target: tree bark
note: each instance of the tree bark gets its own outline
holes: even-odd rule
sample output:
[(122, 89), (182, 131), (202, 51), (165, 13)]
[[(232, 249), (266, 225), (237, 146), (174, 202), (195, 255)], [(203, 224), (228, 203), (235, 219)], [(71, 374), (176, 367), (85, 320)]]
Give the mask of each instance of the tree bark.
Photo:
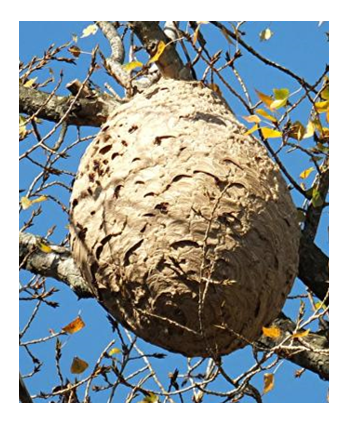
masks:
[(46, 277), (51, 277), (68, 285), (79, 298), (89, 298), (93, 296), (75, 263), (72, 258), (69, 250), (61, 246), (50, 244), (51, 252), (45, 253), (38, 247), (44, 240), (40, 237), (27, 233), (19, 232), (19, 255), (20, 267), (36, 274)]
[[(66, 113), (73, 100), (73, 96), (60, 96), (40, 91), (29, 87), (25, 87), (19, 84), (19, 112), (31, 116), (36, 114), (36, 117), (54, 122), (59, 122)], [(110, 100), (105, 97), (96, 96), (92, 98), (78, 98), (65, 119), (65, 121), (68, 125), (100, 127), (106, 120), (115, 103), (114, 101)]]
[(156, 63), (163, 77), (181, 80), (193, 80), (190, 70), (183, 63), (176, 50), (174, 45), (164, 32), (160, 27), (157, 21), (129, 21), (133, 30), (151, 57), (155, 55), (159, 41), (163, 41), (167, 45)]
[(322, 301), (328, 306), (329, 301), (329, 260), (328, 256), (324, 254), (320, 248), (315, 245), (313, 241), (306, 237), (302, 237), (301, 240), (299, 255), (300, 255), (298, 276), (309, 289)]

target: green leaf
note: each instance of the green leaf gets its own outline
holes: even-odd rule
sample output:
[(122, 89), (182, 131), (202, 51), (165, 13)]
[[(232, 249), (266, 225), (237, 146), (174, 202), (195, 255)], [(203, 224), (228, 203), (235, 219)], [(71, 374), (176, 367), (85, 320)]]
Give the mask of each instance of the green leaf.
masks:
[(316, 208), (320, 207), (322, 206), (324, 202), (321, 194), (315, 187), (312, 191), (312, 201), (311, 199), (312, 205)]
[(145, 398), (139, 403), (158, 403), (159, 399), (159, 398), (156, 394), (150, 393), (149, 395), (145, 396)]
[(273, 89), (275, 99), (270, 106), (270, 109), (278, 109), (286, 105), (289, 97), (289, 90), (286, 88), (282, 88), (284, 89)]

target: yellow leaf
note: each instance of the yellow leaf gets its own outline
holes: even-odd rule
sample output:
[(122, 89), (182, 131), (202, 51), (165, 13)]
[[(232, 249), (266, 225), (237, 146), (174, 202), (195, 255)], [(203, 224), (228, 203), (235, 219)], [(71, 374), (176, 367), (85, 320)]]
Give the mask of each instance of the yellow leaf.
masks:
[(84, 372), (88, 367), (88, 363), (78, 357), (74, 357), (71, 366), (71, 373), (76, 374), (80, 374)]
[(77, 318), (70, 323), (61, 329), (65, 332), (69, 334), (73, 334), (79, 331), (86, 326), (84, 322), (80, 316), (77, 317)]
[(272, 97), (265, 94), (257, 90), (255, 90), (260, 100), (261, 100), (269, 109), (274, 100)]
[(251, 134), (257, 130), (259, 129), (257, 128), (259, 128), (257, 124), (254, 125), (254, 126), (245, 133), (244, 134), (244, 135), (248, 135)]
[(277, 122), (277, 119), (273, 116), (267, 113), (265, 110), (261, 109), (256, 109), (256, 111), (255, 112), (267, 119), (271, 121), (272, 122)]
[(260, 123), (261, 121), (261, 119), (256, 115), (251, 115), (249, 116), (243, 116), (243, 117), (247, 122), (252, 123)]
[(26, 136), (27, 132), (26, 126), (25, 124), (26, 120), (23, 116), (19, 115), (19, 135), (22, 139), (23, 138)]
[(292, 338), (301, 338), (305, 337), (309, 334), (310, 330), (308, 328), (307, 330), (299, 332), (294, 333), (292, 336)]
[(320, 95), (322, 99), (330, 101), (329, 100), (329, 84), (321, 91)]
[(23, 209), (25, 210), (32, 206), (33, 204), (41, 202), (47, 200), (47, 196), (41, 196), (33, 200), (28, 199), (25, 195), (24, 197), (21, 198), (21, 204)]
[(282, 134), (280, 131), (274, 130), (270, 128), (266, 127), (264, 127), (260, 129), (264, 138), (277, 138), (282, 136)]
[(138, 61), (134, 61), (127, 63), (121, 66), (126, 72), (128, 72), (138, 67), (142, 67), (143, 65), (143, 63)]
[(52, 252), (52, 249), (47, 243), (43, 242), (39, 242), (37, 245), (40, 250), (45, 253), (49, 253)]
[(265, 394), (271, 391), (274, 387), (274, 374), (270, 373), (265, 373), (264, 376), (264, 385), (263, 394)]
[(159, 41), (157, 48), (157, 49), (154, 55), (148, 62), (148, 64), (156, 62), (159, 59), (166, 47), (166, 45), (163, 41)]
[(195, 45), (197, 41), (198, 37), (199, 30), (200, 28), (200, 24), (198, 24), (194, 32), (193, 41), (193, 45)]
[(327, 100), (325, 101), (317, 102), (315, 103), (315, 107), (318, 113), (324, 113), (328, 111), (329, 109), (329, 101)]
[(30, 79), (27, 81), (26, 82), (24, 85), (24, 87), (32, 87), (36, 81), (37, 79), (37, 77)]
[(287, 99), (285, 100), (275, 100), (271, 103), (270, 108), (271, 109), (278, 109), (286, 105), (287, 101)]
[(98, 28), (96, 24), (92, 24), (88, 26), (83, 30), (81, 37), (82, 38), (88, 37), (88, 36), (96, 34)]
[(324, 302), (319, 301), (317, 302), (316, 302), (314, 306), (316, 310), (323, 309), (325, 308)]
[(271, 30), (270, 28), (266, 28), (265, 30), (261, 31), (259, 35), (260, 41), (268, 41), (274, 34)]
[(262, 327), (262, 331), (264, 336), (275, 339), (279, 338), (281, 335), (281, 330), (277, 327)]
[(150, 393), (149, 395), (145, 396), (145, 398), (139, 403), (158, 403), (159, 399), (159, 398), (156, 394)]
[(75, 45), (74, 45), (70, 47), (69, 46), (68, 51), (75, 57), (79, 57), (81, 53), (81, 51), (79, 47)]
[(301, 141), (306, 133), (306, 130), (302, 123), (298, 121), (295, 121), (291, 126), (288, 133), (289, 137), (291, 137), (299, 141)]
[(313, 136), (315, 131), (315, 127), (312, 121), (309, 121), (307, 125), (305, 135), (304, 133), (303, 139), (309, 138)]
[(112, 348), (108, 353), (109, 357), (110, 356), (121, 353), (121, 350), (117, 348)]
[(21, 205), (24, 210), (28, 209), (32, 204), (32, 201), (25, 196), (23, 198), (22, 196), (20, 203), (21, 201)]
[(76, 34), (72, 34), (72, 39), (74, 42), (75, 43), (79, 42), (78, 41), (78, 36)]
[(313, 169), (315, 168), (311, 167), (307, 169), (302, 172), (301, 171), (300, 178), (305, 179), (315, 170)]

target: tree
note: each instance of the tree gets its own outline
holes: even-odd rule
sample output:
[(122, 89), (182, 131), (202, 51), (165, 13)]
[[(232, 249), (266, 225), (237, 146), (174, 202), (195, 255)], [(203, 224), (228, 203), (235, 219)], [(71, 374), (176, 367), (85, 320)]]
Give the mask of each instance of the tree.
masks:
[[(311, 83), (290, 69), (258, 52), (256, 41), (253, 46), (247, 41), (249, 33), (256, 33), (252, 22), (189, 22), (185, 23), (132, 21), (124, 23), (98, 21), (84, 28), (82, 35), (59, 47), (51, 46), (42, 56), (20, 64), (20, 159), (24, 167), (20, 204), (22, 225), (20, 232), (20, 261), (21, 275), (20, 298), (23, 302), (23, 325), (20, 332), (24, 378), (20, 379), (20, 399), (29, 402), (28, 391), (37, 400), (52, 400), (63, 403), (96, 401), (105, 398), (114, 401), (141, 401), (145, 402), (182, 401), (202, 402), (215, 398), (219, 401), (236, 402), (252, 399), (261, 402), (277, 381), (281, 364), (297, 364), (296, 376), (300, 378), (304, 371), (328, 381), (328, 258), (315, 242), (321, 219), (327, 211), (329, 169), (328, 158), (329, 84), (327, 64)], [(170, 92), (179, 87), (173, 97), (164, 97), (163, 102), (182, 100), (179, 96), (187, 84), (207, 95), (214, 111), (222, 104), (222, 113), (242, 114), (246, 127), (240, 126), (238, 132), (249, 140), (258, 140), (256, 146), (262, 145), (282, 173), (288, 187), (283, 189), (283, 181), (268, 180), (268, 186), (290, 192), (297, 207), (298, 225), (301, 231), (297, 275), (299, 280), (282, 313), (258, 327), (258, 337), (244, 337), (242, 344), (248, 347), (229, 356), (207, 354), (207, 358), (185, 359), (144, 343), (117, 322), (111, 293), (103, 299), (93, 285), (101, 271), (93, 268), (92, 254), (76, 247), (83, 236), (76, 210), (89, 217), (89, 207), (78, 188), (81, 178), (91, 200), (97, 196), (90, 184), (90, 169), (100, 173), (99, 166), (86, 153), (88, 172), (78, 169), (80, 156), (85, 146), (95, 138), (85, 127), (103, 128), (95, 143), (104, 153), (113, 148), (105, 143), (119, 132), (112, 125), (115, 111), (125, 112), (137, 103), (135, 115), (139, 117), (140, 97), (150, 98), (165, 89)], [(112, 326), (116, 339), (100, 349), (95, 361), (90, 362), (88, 352), (69, 355), (66, 344), (73, 346), (87, 320), (86, 316), (68, 317), (66, 322), (48, 324), (55, 315), (48, 312), (47, 326), (39, 325), (41, 337), (33, 337), (37, 323), (41, 323), (40, 310), (58, 308), (57, 291), (62, 289), (56, 282), (63, 282), (81, 299), (96, 299), (94, 308), (99, 308), (98, 301), (109, 312), (106, 326)], [(282, 86), (267, 86), (259, 80), (246, 83), (241, 70), (247, 55), (254, 59), (254, 68), (262, 66), (275, 71), (283, 82)], [(60, 73), (57, 82), (54, 64), (58, 62), (71, 67), (84, 61), (86, 56), (90, 57), (87, 74), (80, 81), (76, 79), (66, 84), (67, 94), (61, 86), (66, 74)], [(263, 237), (292, 243), (293, 234), (274, 217), (269, 221), (275, 224)], [(40, 387), (34, 396), (31, 384), (47, 365), (54, 360), (51, 386)], [(104, 41), (87, 53), (82, 46), (86, 38), (97, 36), (101, 32), (112, 49), (108, 55), (102, 52)], [(129, 326), (143, 338), (169, 348), (160, 335), (148, 335), (146, 327)], [(157, 133), (153, 144), (167, 146), (167, 138), (177, 136)], [(44, 349), (47, 359), (43, 363), (36, 349), (53, 343), (55, 347), (51, 358), (50, 348)], [(138, 124), (132, 119), (127, 121), (127, 132), (134, 139)], [(290, 261), (290, 248), (278, 249), (282, 264)], [(260, 40), (266, 44), (273, 35), (271, 28), (265, 28), (260, 34)], [(140, 242), (134, 241), (130, 230), (126, 252), (131, 254)], [(110, 212), (106, 207), (100, 213), (98, 224), (91, 237), (100, 233), (103, 214)], [(104, 165), (111, 166), (118, 152), (112, 150)], [(134, 255), (128, 262), (137, 270), (140, 258)], [(68, 206), (74, 176), (77, 176), (71, 199), (71, 213)], [(208, 122), (202, 100), (200, 106), (204, 122)], [(158, 212), (164, 214), (168, 206), (164, 200)], [(91, 247), (105, 253), (105, 243)], [(243, 358), (244, 364), (235, 371), (237, 358)], [(154, 128), (154, 123), (142, 119), (138, 122)], [(68, 227), (72, 236), (72, 251), (68, 245)], [(169, 372), (161, 370), (160, 360), (169, 366)], [(230, 181), (219, 191), (219, 196), (230, 187)], [(270, 294), (279, 296), (279, 288), (274, 287)], [(70, 360), (70, 372), (61, 364)], [(66, 311), (67, 303), (61, 301), (60, 309)], [(180, 269), (182, 264), (175, 260), (172, 265)], [(90, 334), (97, 347), (96, 334)], [(53, 326), (49, 336), (42, 335)], [(180, 180), (180, 174), (174, 174), (173, 179)], [(116, 199), (122, 186), (117, 185)], [(234, 229), (235, 223), (223, 225)], [(184, 98), (192, 99), (193, 91)], [(200, 310), (196, 322), (204, 314)], [(314, 31), (321, 31), (314, 23)]]

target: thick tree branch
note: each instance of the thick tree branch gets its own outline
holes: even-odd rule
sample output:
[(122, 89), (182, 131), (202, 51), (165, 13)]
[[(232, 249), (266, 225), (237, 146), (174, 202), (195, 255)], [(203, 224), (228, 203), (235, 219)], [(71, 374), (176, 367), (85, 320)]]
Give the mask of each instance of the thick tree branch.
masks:
[(296, 325), (293, 321), (282, 313), (281, 313), (278, 318), (271, 324), (282, 330), (282, 336), (277, 340), (263, 336), (259, 340), (260, 343), (270, 349), (276, 348), (275, 353), (280, 356), (298, 365), (319, 375), (320, 378), (324, 380), (329, 380), (329, 343), (327, 335), (321, 332), (315, 333), (310, 333), (305, 337), (298, 340), (296, 339), (291, 339), (290, 342), (281, 343), (282, 339), (294, 333)]
[(115, 26), (112, 22), (108, 21), (96, 21), (97, 26), (101, 29), (102, 32), (109, 42), (111, 47), (111, 59), (119, 64), (123, 64), (125, 55), (124, 45), (123, 44), (121, 38), (118, 34)]
[(318, 198), (318, 203), (310, 202), (310, 203), (307, 209), (305, 222), (303, 232), (303, 236), (308, 239), (313, 241), (316, 236), (319, 224), (325, 204), (329, 189), (329, 159), (327, 158), (324, 162), (321, 167), (321, 174), (317, 175), (317, 176), (312, 186), (313, 190), (317, 192)]
[(156, 63), (163, 77), (182, 80), (191, 80), (192, 78), (190, 70), (183, 63), (176, 50), (174, 45), (164, 32), (160, 27), (157, 21), (129, 21), (130, 24), (134, 32), (137, 36), (151, 57), (155, 55), (159, 41), (163, 41), (166, 45), (166, 47)]
[(41, 275), (45, 277), (51, 277), (68, 285), (75, 293), (80, 298), (88, 298), (93, 296), (81, 275), (79, 270), (73, 260), (70, 251), (62, 246), (50, 245), (51, 252), (47, 253), (43, 252), (39, 247), (44, 240), (40, 237), (27, 233), (19, 232), (19, 254), (20, 268), (25, 269), (35, 274)]
[(32, 399), (29, 393), (21, 375), (20, 373), (19, 375), (19, 398), (22, 403), (33, 403)]
[[(61, 118), (65, 115), (73, 100), (72, 96), (66, 97), (40, 91), (29, 87), (25, 87), (19, 84), (19, 112), (31, 116), (35, 114), (39, 118), (55, 122), (59, 122)], [(65, 120), (68, 125), (100, 127), (104, 123), (115, 104), (113, 101), (105, 97), (96, 96), (92, 98), (78, 98)]]
[(300, 257), (299, 264), (298, 276), (309, 289), (321, 300), (327, 305), (329, 300), (329, 258), (323, 253), (321, 249), (316, 246), (313, 241), (308, 238), (303, 236), (301, 240), (299, 253)]
[[(38, 246), (44, 240), (40, 237), (27, 233), (20, 233), (19, 245), (20, 249), (20, 261), (21, 267), (33, 273), (47, 277), (51, 277), (68, 285), (80, 298), (89, 297), (94, 297), (88, 288), (73, 260), (69, 250), (60, 246), (50, 245), (52, 251), (49, 253), (45, 253), (40, 250)], [(323, 354), (316, 351), (326, 349), (327, 343), (326, 337), (311, 332), (307, 338), (307, 343), (312, 347), (307, 349), (300, 346), (299, 350), (290, 351), (286, 349), (281, 349), (275, 353), (305, 368), (318, 374), (322, 379), (328, 379), (328, 358)], [(290, 319), (282, 315), (273, 323), (285, 332), (292, 334), (296, 326)], [(262, 337), (260, 340), (263, 345), (271, 349), (276, 346), (276, 342), (268, 338)]]

